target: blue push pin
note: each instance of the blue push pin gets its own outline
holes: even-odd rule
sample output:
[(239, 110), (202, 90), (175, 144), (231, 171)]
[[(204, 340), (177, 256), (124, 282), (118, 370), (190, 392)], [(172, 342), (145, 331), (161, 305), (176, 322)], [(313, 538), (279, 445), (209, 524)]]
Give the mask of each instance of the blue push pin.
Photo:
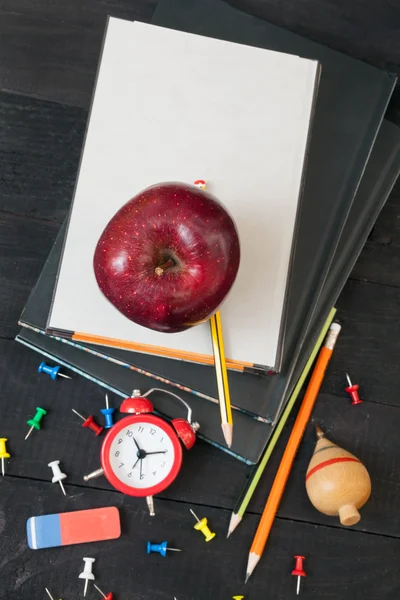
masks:
[(114, 424), (113, 419), (113, 414), (116, 410), (114, 408), (110, 408), (109, 405), (108, 394), (105, 395), (106, 403), (106, 407), (105, 409), (101, 409), (101, 413), (104, 415), (105, 419), (105, 428), (109, 428), (113, 427)]
[(166, 557), (167, 550), (168, 551), (181, 551), (180, 549), (170, 548), (167, 547), (167, 541), (165, 541), (159, 544), (151, 544), (149, 541), (147, 544), (147, 553), (150, 554), (153, 552), (158, 552), (161, 556)]
[(71, 379), (71, 377), (59, 372), (61, 367), (60, 366), (56, 366), (52, 367), (44, 362), (41, 362), (38, 368), (39, 373), (43, 372), (47, 374), (54, 380), (59, 376), (60, 376), (67, 379)]

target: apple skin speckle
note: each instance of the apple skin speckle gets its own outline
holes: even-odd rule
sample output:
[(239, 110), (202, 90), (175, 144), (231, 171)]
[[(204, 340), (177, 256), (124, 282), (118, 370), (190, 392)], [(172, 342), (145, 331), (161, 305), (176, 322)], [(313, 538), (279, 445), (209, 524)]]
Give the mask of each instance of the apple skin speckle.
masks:
[(194, 186), (176, 182), (155, 184), (142, 191), (126, 203), (112, 218), (101, 235), (95, 250), (93, 262), (95, 276), (100, 290), (113, 305), (130, 320), (140, 325), (160, 332), (173, 333), (183, 331), (208, 318), (216, 312), (228, 294), (236, 278), (240, 261), (240, 244), (237, 230), (233, 219), (217, 199), (209, 193)]

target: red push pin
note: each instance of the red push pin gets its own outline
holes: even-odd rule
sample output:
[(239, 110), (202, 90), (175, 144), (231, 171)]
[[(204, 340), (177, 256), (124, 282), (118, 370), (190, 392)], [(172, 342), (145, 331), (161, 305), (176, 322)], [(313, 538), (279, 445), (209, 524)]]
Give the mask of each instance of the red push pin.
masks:
[(345, 391), (349, 393), (352, 399), (352, 405), (356, 405), (362, 403), (362, 401), (359, 396), (358, 392), (359, 386), (358, 384), (354, 385), (352, 383), (348, 374), (346, 374), (347, 379), (350, 386), (345, 388)]
[(302, 577), (306, 577), (306, 573), (303, 568), (303, 562), (306, 558), (303, 556), (296, 555), (294, 557), (296, 561), (295, 568), (292, 572), (292, 576), (297, 576), (297, 585), (296, 594), (299, 595), (300, 589), (301, 576)]
[(84, 417), (74, 409), (72, 409), (73, 412), (83, 420), (83, 422), (82, 427), (92, 429), (90, 430), (94, 431), (96, 436), (100, 435), (103, 431), (103, 427), (97, 424), (94, 420), (93, 415), (88, 415), (90, 416), (86, 418)]

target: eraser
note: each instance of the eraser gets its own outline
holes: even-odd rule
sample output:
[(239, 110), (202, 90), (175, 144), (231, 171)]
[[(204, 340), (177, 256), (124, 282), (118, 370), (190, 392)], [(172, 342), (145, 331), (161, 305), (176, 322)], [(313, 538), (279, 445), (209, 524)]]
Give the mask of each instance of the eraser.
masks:
[(116, 507), (106, 507), (102, 508), (30, 517), (27, 521), (27, 534), (28, 544), (31, 549), (39, 549), (114, 539), (119, 538), (121, 534), (119, 511)]

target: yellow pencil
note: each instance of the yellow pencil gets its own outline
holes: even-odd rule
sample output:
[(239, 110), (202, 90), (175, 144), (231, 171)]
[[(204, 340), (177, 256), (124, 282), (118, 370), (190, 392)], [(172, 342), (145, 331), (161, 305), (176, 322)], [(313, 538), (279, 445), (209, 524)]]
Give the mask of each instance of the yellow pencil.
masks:
[(226, 444), (230, 448), (232, 444), (233, 430), (233, 423), (231, 406), (229, 388), (228, 377), (226, 365), (223, 338), (220, 312), (218, 312), (210, 318), (211, 333), (214, 357), (218, 391), (219, 402), (221, 415), (221, 425)]

